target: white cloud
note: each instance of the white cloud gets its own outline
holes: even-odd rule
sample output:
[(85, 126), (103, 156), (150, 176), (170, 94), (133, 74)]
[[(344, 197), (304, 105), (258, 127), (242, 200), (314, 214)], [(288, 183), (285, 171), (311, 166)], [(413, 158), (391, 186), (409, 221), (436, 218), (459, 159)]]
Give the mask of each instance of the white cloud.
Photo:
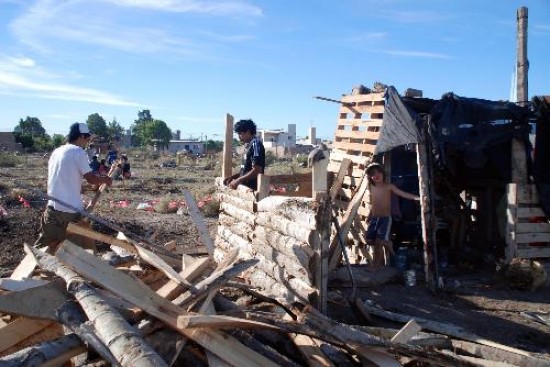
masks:
[[(65, 45), (60, 40), (77, 44), (88, 44), (135, 54), (154, 54), (161, 53), (172, 56), (201, 58), (208, 56), (210, 40), (226, 42), (242, 42), (253, 38), (246, 35), (234, 35), (228, 34), (216, 35), (211, 32), (201, 32), (200, 28), (181, 29), (177, 31), (172, 28), (173, 24), (156, 16), (154, 12), (144, 12), (143, 10), (158, 10), (181, 13), (185, 12), (204, 13), (211, 15), (225, 15), (254, 16), (262, 15), (260, 9), (238, 1), (212, 1), (208, 2), (165, 0), (105, 0), (101, 2), (88, 0), (75, 0), (68, 2), (61, 2), (50, 0), (37, 0), (26, 12), (11, 23), (10, 28), (19, 41), (37, 51), (45, 53), (62, 52)], [(185, 20), (178, 19), (179, 25), (185, 24)]]
[(206, 13), (214, 15), (228, 15), (251, 16), (258, 16), (262, 15), (262, 10), (258, 7), (248, 4), (243, 1), (226, 0), (212, 1), (180, 0), (104, 0), (106, 1), (121, 6), (163, 11), (172, 12), (183, 12)]
[(445, 13), (433, 11), (399, 11), (391, 12), (387, 11), (383, 11), (380, 13), (383, 18), (394, 21), (405, 23), (420, 23), (425, 24), (445, 21), (451, 18), (451, 15)]
[(447, 59), (452, 59), (449, 55), (438, 53), (418, 51), (413, 51), (393, 50), (378, 50), (377, 52), (386, 54), (390, 55), (406, 57), (426, 58)]
[(34, 61), (25, 57), (20, 57), (0, 56), (0, 93), (5, 95), (26, 96), (31, 96), (40, 98), (91, 102), (101, 104), (127, 106), (140, 106), (135, 102), (129, 101), (113, 94), (93, 89), (69, 85), (53, 81), (61, 77), (47, 72), (36, 66)]

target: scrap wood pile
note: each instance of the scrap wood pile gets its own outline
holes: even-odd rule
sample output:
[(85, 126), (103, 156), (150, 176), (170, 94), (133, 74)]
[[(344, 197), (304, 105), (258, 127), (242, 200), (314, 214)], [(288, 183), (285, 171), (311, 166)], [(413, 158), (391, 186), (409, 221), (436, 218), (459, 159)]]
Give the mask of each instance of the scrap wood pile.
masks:
[[(400, 318), (356, 299), (357, 306), (364, 312), (408, 323), (400, 330), (349, 325), (330, 319), (308, 305), (284, 305), (260, 294), (239, 280), (239, 275), (258, 260), (237, 261), (237, 252), (230, 253), (221, 263), (213, 264), (208, 257), (193, 257), (182, 255), (184, 261), (160, 247), (161, 251), (113, 238), (104, 238), (114, 251), (120, 245), (129, 252), (105, 253), (101, 259), (66, 240), (53, 256), (25, 244), (27, 256), (9, 279), (2, 279), (1, 287), (8, 290), (0, 295), (0, 307), (5, 325), (0, 328), (0, 366), (60, 366), (72, 359), (73, 365), (154, 366), (180, 365), (287, 366), (421, 365), (468, 366), (549, 366), (550, 360), (522, 351), (479, 339), (482, 343), (476, 343), (476, 337), (444, 325), (424, 320), (411, 321), (405, 315)], [(87, 229), (80, 234), (96, 239), (101, 235)], [(33, 275), (24, 279), (20, 275), (36, 265)], [(420, 332), (421, 328), (435, 331), (440, 334)], [(447, 335), (453, 335), (466, 340), (458, 340)]]

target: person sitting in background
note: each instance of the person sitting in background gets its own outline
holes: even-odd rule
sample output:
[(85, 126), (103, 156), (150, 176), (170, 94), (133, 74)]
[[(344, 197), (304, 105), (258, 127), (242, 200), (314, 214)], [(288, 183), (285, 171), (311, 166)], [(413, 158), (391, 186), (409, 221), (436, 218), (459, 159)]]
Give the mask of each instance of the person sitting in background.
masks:
[(100, 161), (99, 170), (98, 168), (99, 174), (104, 176), (108, 175), (109, 169), (106, 165), (106, 161), (107, 160), (103, 159)]
[(121, 157), (122, 169), (122, 175), (123, 179), (130, 179), (131, 177), (131, 172), (130, 165), (128, 161), (128, 159), (126, 155), (124, 155)]
[(128, 160), (127, 156), (123, 155), (116, 163), (115, 161), (115, 167), (113, 173), (113, 178), (116, 179), (129, 179), (131, 178), (131, 174), (130, 165), (128, 162)]
[(92, 170), (92, 173), (99, 173), (100, 163), (98, 160), (98, 159), (97, 155), (94, 155), (89, 165)]

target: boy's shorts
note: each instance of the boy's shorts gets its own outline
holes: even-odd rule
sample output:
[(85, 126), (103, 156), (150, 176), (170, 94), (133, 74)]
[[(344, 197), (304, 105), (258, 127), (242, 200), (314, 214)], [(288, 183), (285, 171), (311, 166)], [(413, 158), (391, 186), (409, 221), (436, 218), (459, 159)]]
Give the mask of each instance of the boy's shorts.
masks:
[(376, 240), (376, 239), (384, 241), (389, 241), (390, 239), (391, 225), (392, 221), (391, 217), (372, 217), (368, 223), (368, 227), (367, 229), (366, 236), (367, 240)]

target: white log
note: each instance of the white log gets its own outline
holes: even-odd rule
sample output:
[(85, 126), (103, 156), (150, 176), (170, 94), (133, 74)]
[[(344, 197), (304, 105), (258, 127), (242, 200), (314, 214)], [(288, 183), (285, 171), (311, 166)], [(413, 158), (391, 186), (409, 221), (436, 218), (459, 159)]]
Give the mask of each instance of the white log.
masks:
[[(32, 247), (26, 246), (26, 250), (32, 252), (41, 267), (52, 272), (66, 280), (68, 291), (73, 294), (82, 307), (104, 344), (107, 345), (112, 354), (122, 366), (167, 366), (163, 359), (149, 346), (138, 332), (128, 324), (121, 315), (98, 295), (93, 288), (88, 285), (84, 279), (66, 266), (61, 264), (55, 257), (41, 253)], [(65, 241), (60, 250), (69, 242)]]
[(314, 231), (305, 227), (303, 227), (294, 222), (280, 216), (274, 215), (273, 213), (263, 212), (259, 212), (256, 216), (256, 223), (266, 226), (272, 229), (280, 232), (284, 234), (295, 238), (302, 242), (309, 244), (312, 242), (312, 238), (314, 235)]
[(282, 234), (281, 233), (266, 227), (258, 225), (254, 230), (254, 238), (267, 244), (284, 254), (288, 256), (295, 256), (303, 266), (309, 266), (310, 259), (314, 254), (314, 249), (309, 245), (300, 241), (293, 237)]
[(240, 197), (235, 196), (227, 194), (228, 193), (219, 193), (218, 196), (220, 202), (225, 202), (231, 205), (247, 211), (252, 213), (256, 211), (255, 210), (256, 202), (252, 200), (246, 200)]
[(222, 202), (221, 201), (220, 206), (221, 211), (226, 213), (231, 216), (248, 224), (253, 225), (255, 224), (255, 218), (254, 214), (245, 210), (235, 207), (231, 205), (226, 202)]

